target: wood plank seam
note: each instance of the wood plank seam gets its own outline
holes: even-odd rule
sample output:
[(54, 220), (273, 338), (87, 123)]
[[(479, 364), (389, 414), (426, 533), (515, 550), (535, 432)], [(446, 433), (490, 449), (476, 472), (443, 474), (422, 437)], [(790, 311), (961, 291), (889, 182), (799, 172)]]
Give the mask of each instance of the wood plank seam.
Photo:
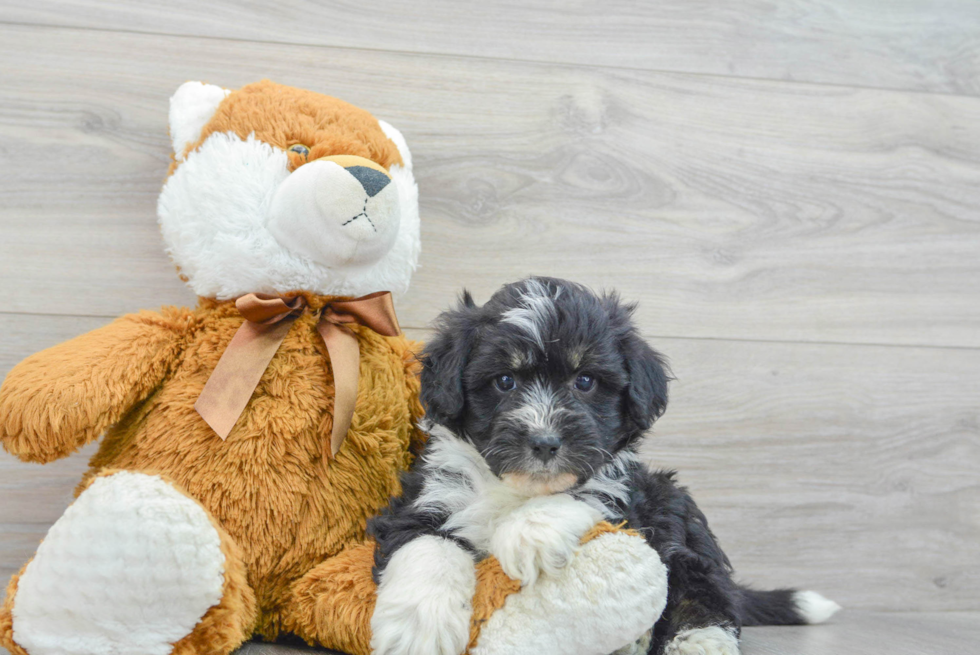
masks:
[(351, 51), (361, 51), (388, 54), (453, 59), (466, 59), (528, 65), (549, 65), (583, 70), (632, 72), (682, 76), (696, 78), (771, 83), (790, 86), (875, 91), (885, 91), (943, 97), (976, 98), (975, 94), (923, 89), (852, 84), (833, 82), (809, 81), (745, 75), (727, 75), (675, 69), (586, 63), (544, 59), (536, 59), (443, 52), (344, 46), (269, 39), (249, 39), (198, 34), (177, 34), (170, 32), (79, 26), (67, 24), (51, 24), (0, 20), (0, 26), (26, 27), (56, 30), (73, 30), (83, 32), (99, 32), (185, 39), (195, 39), (230, 42)]
[[(642, 331), (644, 338), (651, 341), (664, 340), (673, 340), (699, 342), (731, 342), (735, 343), (828, 346), (908, 349), (947, 350), (972, 352), (980, 350), (978, 347), (921, 343), (917, 344), (885, 343), (852, 341), (811, 340), (789, 339), (756, 339), (737, 337), (690, 336)], [(77, 319), (103, 318), (110, 322), (121, 315), (97, 314), (67, 314), (34, 312), (0, 311), (0, 318), (5, 316)], [(402, 324), (402, 330), (429, 334), (433, 329), (432, 325)], [(130, 310), (135, 313), (142, 310), (155, 311), (160, 307), (148, 306)]]

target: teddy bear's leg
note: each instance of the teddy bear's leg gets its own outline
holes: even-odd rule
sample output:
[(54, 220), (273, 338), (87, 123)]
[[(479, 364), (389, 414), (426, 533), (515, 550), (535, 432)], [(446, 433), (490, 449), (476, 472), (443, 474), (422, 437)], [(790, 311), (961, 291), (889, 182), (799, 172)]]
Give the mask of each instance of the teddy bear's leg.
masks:
[(667, 571), (657, 553), (639, 536), (605, 527), (603, 532), (583, 544), (567, 566), (554, 575), (542, 575), (535, 583), (509, 595), (504, 603), (482, 624), (477, 640), (469, 649), (470, 655), (565, 655), (636, 654), (649, 644), (648, 633), (665, 609), (667, 593)]
[[(473, 599), (468, 654), (477, 655), (644, 655), (649, 647), (651, 630), (666, 606), (667, 568), (642, 537), (602, 523), (591, 530), (569, 564), (555, 575), (544, 575), (527, 588), (507, 576), (493, 556), (476, 565), (476, 592)], [(364, 542), (320, 564), (294, 584), (284, 627), (310, 642), (355, 655), (370, 655), (371, 621), (376, 605), (376, 589), (372, 576), (374, 542)]]
[(376, 587), (371, 574), (374, 558), (374, 541), (368, 541), (352, 547), (316, 566), (293, 585), (290, 600), (284, 612), (284, 628), (307, 641), (354, 655), (369, 655), (371, 631), (370, 624), (376, 601)]
[(19, 572), (12, 577), (7, 588), (6, 596), (3, 604), (0, 608), (0, 647), (6, 648), (12, 655), (28, 655), (13, 639), (13, 619), (12, 614), (13, 602), (18, 586), (19, 579), (23, 574), (30, 562), (27, 563)]
[(235, 543), (214, 522), (201, 505), (158, 476), (129, 472), (117, 472), (96, 477), (51, 529), (31, 562), (11, 582), (0, 622), (0, 639), (12, 653), (34, 655), (225, 655), (248, 637), (256, 615), (255, 597), (245, 580), (245, 569)]

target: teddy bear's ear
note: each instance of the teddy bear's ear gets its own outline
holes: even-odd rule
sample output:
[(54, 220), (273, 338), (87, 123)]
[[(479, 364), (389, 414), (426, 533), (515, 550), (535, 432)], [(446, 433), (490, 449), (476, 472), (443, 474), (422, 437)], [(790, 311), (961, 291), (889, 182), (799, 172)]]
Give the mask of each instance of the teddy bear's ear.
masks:
[(218, 106), (231, 91), (217, 86), (196, 81), (190, 81), (181, 85), (170, 99), (169, 124), (173, 150), (178, 160), (183, 160), (188, 145), (197, 142), (203, 128), (213, 116)]
[(379, 125), (384, 133), (396, 146), (402, 158), (405, 167), (408, 171), (412, 171), (412, 156), (410, 152), (406, 141), (400, 131), (387, 122), (382, 120), (378, 120)]

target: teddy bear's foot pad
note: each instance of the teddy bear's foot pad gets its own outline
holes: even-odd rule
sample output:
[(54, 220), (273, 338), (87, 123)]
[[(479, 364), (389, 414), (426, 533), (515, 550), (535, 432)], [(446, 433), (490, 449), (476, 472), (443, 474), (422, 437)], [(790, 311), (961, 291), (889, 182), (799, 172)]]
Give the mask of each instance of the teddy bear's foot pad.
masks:
[(508, 597), (503, 607), (497, 610), (482, 628), (477, 645), (470, 650), (471, 655), (608, 655), (641, 639), (660, 616), (666, 603), (667, 577), (666, 569), (656, 552), (640, 537), (621, 532), (615, 532), (602, 535), (584, 544), (566, 567), (556, 575), (542, 575), (535, 583)]
[(221, 600), (225, 559), (220, 547), (220, 538), (203, 507), (160, 478), (128, 471), (97, 478), (53, 526), (19, 581), (12, 612), (14, 640), (31, 655), (168, 655), (176, 642), (190, 633), (207, 610)]

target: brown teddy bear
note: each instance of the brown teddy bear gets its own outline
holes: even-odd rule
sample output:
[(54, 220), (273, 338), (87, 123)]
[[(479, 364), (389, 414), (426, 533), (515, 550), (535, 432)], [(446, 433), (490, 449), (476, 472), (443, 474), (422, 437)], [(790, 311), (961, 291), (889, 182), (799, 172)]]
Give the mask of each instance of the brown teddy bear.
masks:
[[(158, 204), (159, 222), (171, 256), (200, 299), (197, 309), (173, 308), (124, 316), (104, 327), (28, 358), (9, 373), (0, 391), (0, 437), (5, 448), (23, 460), (43, 463), (65, 456), (106, 433), (72, 505), (51, 530), (31, 563), (12, 581), (0, 625), (3, 645), (17, 653), (228, 653), (253, 633), (272, 639), (289, 623), (291, 586), (320, 563), (363, 538), (365, 521), (399, 491), (398, 474), (407, 468), (423, 436), (413, 427), (421, 415), (412, 346), (395, 328), (386, 336), (356, 322), (338, 326), (327, 315), (351, 317), (336, 301), (377, 292), (406, 290), (419, 253), (419, 218), (410, 155), (399, 132), (367, 112), (333, 98), (264, 81), (233, 92), (192, 81), (180, 87), (171, 100), (170, 121), (175, 158)], [(332, 443), (336, 378), (321, 327), (347, 332), (359, 348), (356, 407), (339, 450)], [(244, 393), (248, 404), (237, 417), (227, 388), (201, 399), (203, 389), (234, 338), (244, 342), (237, 361), (226, 361), (225, 374), (234, 386), (263, 347), (272, 360), (258, 363), (260, 380)], [(194, 407), (206, 399), (216, 406), (212, 424), (233, 427), (221, 438)]]
[[(400, 491), (399, 478), (423, 443), (413, 345), (400, 334), (388, 292), (405, 292), (419, 254), (419, 214), (411, 157), (401, 133), (363, 110), (326, 96), (264, 81), (233, 91), (189, 81), (171, 98), (170, 127), (175, 155), (158, 204), (159, 223), (171, 257), (200, 299), (198, 306), (132, 314), (25, 360), (10, 372), (0, 389), (0, 439), (6, 449), (24, 461), (45, 463), (68, 455), (105, 434), (72, 504), (51, 529), (32, 560), (11, 581), (0, 614), (0, 643), (16, 655), (226, 655), (254, 634), (269, 640), (289, 631), (312, 643), (367, 653), (374, 590), (365, 522)], [(487, 561), (474, 600), (473, 652), (508, 652), (556, 620), (574, 627), (589, 612), (635, 618), (635, 634), (603, 634), (601, 628), (578, 637), (584, 653), (633, 640), (659, 616), (664, 589), (636, 592), (636, 584), (661, 581), (662, 565), (640, 537), (600, 527), (562, 579), (522, 590)], [(579, 603), (557, 603), (577, 590), (591, 590)]]

